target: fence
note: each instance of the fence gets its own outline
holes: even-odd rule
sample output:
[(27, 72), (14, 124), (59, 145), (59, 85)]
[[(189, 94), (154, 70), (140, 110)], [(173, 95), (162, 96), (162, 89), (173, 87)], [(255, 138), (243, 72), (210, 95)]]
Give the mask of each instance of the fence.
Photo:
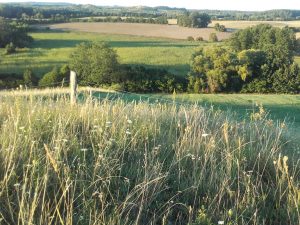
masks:
[[(172, 98), (168, 98), (155, 94), (155, 96), (150, 96), (147, 94), (142, 94), (108, 88), (107, 89), (99, 88), (93, 88), (93, 83), (86, 83), (87, 86), (78, 88), (77, 76), (75, 72), (71, 70), (69, 82), (65, 80), (61, 82), (52, 83), (50, 86), (61, 86), (61, 88), (53, 89), (54, 88), (46, 89), (40, 89), (42, 88), (49, 87), (49, 83), (47, 86), (33, 86), (29, 87), (23, 86), (18, 89), (14, 89), (5, 91), (7, 96), (10, 91), (12, 95), (48, 95), (55, 96), (58, 94), (63, 94), (67, 95), (71, 105), (75, 105), (81, 97), (80, 95), (83, 93), (87, 93), (87, 96), (96, 101), (105, 93), (105, 99), (110, 101), (114, 101), (118, 99), (127, 100), (146, 102), (150, 104), (167, 104), (179, 106), (194, 106), (199, 104), (189, 102), (182, 100), (177, 102), (175, 93)], [(66, 87), (67, 84), (70, 87)], [(2, 95), (3, 97), (3, 90)], [(1, 91), (0, 94), (1, 97)]]

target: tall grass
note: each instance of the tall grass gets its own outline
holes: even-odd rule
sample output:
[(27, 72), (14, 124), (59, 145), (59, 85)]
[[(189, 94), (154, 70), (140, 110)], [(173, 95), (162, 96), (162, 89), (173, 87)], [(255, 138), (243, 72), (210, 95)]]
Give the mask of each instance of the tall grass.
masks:
[(227, 224), (300, 224), (299, 157), (286, 141), (285, 124), (267, 119), (263, 110), (252, 115), (252, 120), (237, 122), (233, 115), (196, 106), (178, 106), (132, 102), (112, 101), (105, 100), (94, 102), (90, 99), (83, 103), (72, 107), (64, 97), (54, 99), (34, 96), (6, 96), (0, 95), (0, 223), (5, 224), (179, 224), (210, 225), (223, 221)]

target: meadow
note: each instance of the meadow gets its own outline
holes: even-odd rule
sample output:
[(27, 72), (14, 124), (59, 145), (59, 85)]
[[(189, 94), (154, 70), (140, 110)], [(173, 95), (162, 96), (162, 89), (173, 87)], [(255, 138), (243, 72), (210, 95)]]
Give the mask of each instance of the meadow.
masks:
[[(299, 146), (294, 145), (285, 123), (273, 121), (261, 110), (254, 110), (250, 118), (242, 121), (232, 113), (194, 105), (183, 105), (145, 102), (106, 98), (82, 100), (78, 105), (65, 107), (70, 104), (68, 94), (62, 94), (59, 89), (57, 93), (51, 91), (34, 95), (35, 91), (25, 92), (0, 92), (0, 212), (0, 223), (5, 224), (162, 224), (173, 224), (212, 225), (220, 223), (245, 225), (250, 224), (283, 224), (299, 224)], [(223, 96), (213, 96), (217, 100)]]
[(50, 70), (55, 66), (59, 66), (68, 63), (69, 57), (77, 44), (87, 41), (105, 41), (117, 51), (121, 63), (151, 66), (168, 69), (171, 73), (182, 75), (186, 75), (189, 70), (189, 65), (191, 56), (196, 48), (200, 46), (210, 45), (210, 43), (202, 42), (190, 42), (183, 40), (178, 40), (162, 38), (141, 37), (137, 36), (89, 33), (76, 32), (70, 31), (39, 31), (30, 34), (35, 40), (30, 48), (22, 49), (16, 54), (8, 55), (4, 55), (4, 49), (0, 49), (1, 60), (0, 69), (0, 73), (15, 73), (22, 74), (27, 67), (32, 68), (40, 77)]

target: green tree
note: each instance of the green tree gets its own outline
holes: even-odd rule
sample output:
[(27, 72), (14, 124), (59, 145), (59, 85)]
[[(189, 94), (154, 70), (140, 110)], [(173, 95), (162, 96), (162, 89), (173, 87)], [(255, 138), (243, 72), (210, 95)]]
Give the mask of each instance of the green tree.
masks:
[(105, 43), (99, 42), (94, 42), (92, 43), (83, 43), (77, 46), (75, 50), (71, 55), (70, 65), (71, 69), (77, 72), (80, 83), (85, 84), (91, 84), (91, 83), (96, 85), (111, 84), (114, 76), (119, 72), (119, 66), (118, 58), (116, 52)]

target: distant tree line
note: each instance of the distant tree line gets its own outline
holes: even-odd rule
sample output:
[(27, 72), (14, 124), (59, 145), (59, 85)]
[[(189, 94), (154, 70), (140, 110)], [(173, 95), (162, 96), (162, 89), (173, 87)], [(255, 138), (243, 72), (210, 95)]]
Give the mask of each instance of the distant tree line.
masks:
[(298, 47), (294, 32), (287, 27), (282, 29), (273, 27), (269, 25), (259, 25), (236, 32), (228, 42), (228, 46), (222, 47), (214, 47), (198, 50), (193, 56), (191, 70), (189, 77), (188, 91), (194, 93), (238, 92), (263, 93), (300, 93), (300, 69), (298, 64), (294, 62), (294, 56), (296, 51), (298, 51)]
[(70, 19), (70, 22), (102, 22), (119, 23), (123, 23), (121, 22), (128, 23), (139, 23), (158, 24), (168, 24), (168, 18), (165, 16), (161, 16), (156, 18), (152, 18), (134, 17), (112, 17), (108, 16), (110, 17), (96, 18), (98, 17), (92, 17), (84, 19), (80, 18), (72, 19)]
[[(300, 20), (300, 10), (273, 10), (261, 12), (228, 11), (214, 10), (189, 10), (182, 8), (158, 7), (104, 7), (89, 5), (80, 5), (55, 3), (51, 4), (43, 3), (6, 3), (4, 4), (0, 4), (0, 17), (11, 19), (16, 19), (26, 21), (29, 23), (42, 23), (65, 22), (71, 21), (72, 19), (88, 17), (118, 17), (141, 18), (151, 18), (153, 19), (161, 17), (174, 18), (178, 18), (180, 25), (188, 27), (199, 27), (193, 19), (195, 14), (201, 15), (205, 14), (209, 15), (211, 19), (216, 20), (261, 20), (265, 21), (286, 20)], [(203, 23), (200, 27), (205, 27)]]

